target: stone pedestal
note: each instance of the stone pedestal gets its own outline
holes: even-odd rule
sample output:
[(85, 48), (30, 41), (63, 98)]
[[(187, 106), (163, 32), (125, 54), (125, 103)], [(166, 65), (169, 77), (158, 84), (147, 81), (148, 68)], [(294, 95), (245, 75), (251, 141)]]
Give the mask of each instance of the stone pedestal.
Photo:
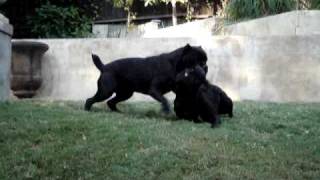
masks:
[(0, 15), (0, 102), (8, 100), (10, 95), (10, 76), (11, 56), (11, 38), (13, 31), (13, 27), (9, 24), (9, 20), (6, 18), (1, 14)]

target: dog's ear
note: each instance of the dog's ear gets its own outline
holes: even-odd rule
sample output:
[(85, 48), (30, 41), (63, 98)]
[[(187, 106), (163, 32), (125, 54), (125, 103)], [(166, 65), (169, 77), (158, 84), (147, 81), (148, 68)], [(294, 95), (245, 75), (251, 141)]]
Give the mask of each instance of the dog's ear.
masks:
[(188, 52), (190, 49), (191, 51), (191, 47), (192, 48), (189, 44), (188, 42), (187, 45), (184, 47), (183, 52), (184, 53)]

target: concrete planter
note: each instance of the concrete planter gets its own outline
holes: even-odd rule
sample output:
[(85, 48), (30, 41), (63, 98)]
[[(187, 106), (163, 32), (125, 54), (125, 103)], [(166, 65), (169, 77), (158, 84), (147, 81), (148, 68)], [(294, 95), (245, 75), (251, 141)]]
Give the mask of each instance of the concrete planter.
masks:
[(11, 83), (11, 87), (13, 94), (19, 98), (30, 98), (34, 96), (40, 87), (42, 82), (41, 71), (41, 60), (42, 56), (49, 48), (47, 44), (39, 42), (29, 41), (22, 41), (16, 40), (12, 42), (12, 64), (11, 68), (12, 72)]

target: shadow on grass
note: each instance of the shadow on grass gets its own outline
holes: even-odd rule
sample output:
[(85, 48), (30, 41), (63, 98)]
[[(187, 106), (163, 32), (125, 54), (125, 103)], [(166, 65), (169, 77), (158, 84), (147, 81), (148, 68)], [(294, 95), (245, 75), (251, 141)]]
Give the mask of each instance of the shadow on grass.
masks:
[[(119, 103), (117, 106), (120, 111), (121, 114), (137, 118), (158, 119), (164, 119), (170, 121), (177, 121), (182, 120), (177, 118), (173, 110), (173, 105), (171, 105), (171, 112), (168, 114), (166, 114), (161, 111), (161, 107), (159, 103), (153, 102), (126, 102), (122, 103)], [(93, 105), (90, 112), (97, 113), (118, 113), (116, 112), (112, 112), (104, 102), (100, 102), (102, 103), (97, 103)], [(80, 110), (84, 111), (84, 102), (65, 102), (65, 105), (75, 110)]]
[[(93, 105), (90, 112), (95, 113), (119, 113), (126, 116), (143, 119), (158, 119), (175, 122), (180, 121), (188, 121), (193, 122), (193, 121), (185, 119), (180, 119), (176, 116), (174, 111), (173, 108), (173, 104), (171, 104), (171, 111), (169, 114), (165, 114), (165, 113), (161, 111), (161, 106), (159, 103), (155, 102), (146, 102), (140, 101), (142, 102), (127, 102), (119, 103), (117, 106), (120, 111), (121, 112), (114, 112), (109, 109), (105, 102), (97, 103)], [(74, 110), (79, 110), (84, 111), (84, 102), (76, 102), (72, 101), (74, 102), (64, 102), (66, 106), (68, 106)], [(228, 121), (232, 119), (235, 119), (235, 117), (231, 118), (227, 115), (220, 115), (221, 120), (224, 121)], [(206, 123), (202, 121), (198, 123)]]

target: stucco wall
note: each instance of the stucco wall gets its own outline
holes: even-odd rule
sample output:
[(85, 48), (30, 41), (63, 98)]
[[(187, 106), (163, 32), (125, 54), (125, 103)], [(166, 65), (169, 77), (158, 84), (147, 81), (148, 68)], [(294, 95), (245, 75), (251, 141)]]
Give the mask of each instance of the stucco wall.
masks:
[[(91, 59), (91, 51), (101, 56), (102, 60), (106, 63), (118, 58), (138, 56), (143, 57), (170, 51), (189, 43), (192, 45), (200, 45), (204, 48), (208, 55), (209, 72), (207, 77), (211, 82), (220, 86), (235, 100), (254, 100), (283, 102), (290, 101), (298, 101), (309, 102), (320, 101), (320, 36), (290, 36), (258, 37), (223, 36), (219, 37), (215, 37), (192, 39), (185, 38), (175, 39), (86, 39), (52, 40), (40, 40), (47, 43), (50, 47), (42, 60), (43, 64), (42, 72), (44, 81), (37, 98), (58, 100), (84, 100), (94, 94), (96, 90), (96, 81), (99, 75), (99, 71), (94, 66)], [(150, 100), (149, 97), (136, 94), (130, 100)], [(173, 99), (172, 93), (169, 98)]]
[(8, 19), (7, 19), (3, 16), (0, 13), (0, 102), (5, 101), (9, 99), (10, 85), (10, 78), (11, 48), (11, 43), (12, 27), (9, 23)]
[(320, 10), (303, 10), (301, 11), (293, 11), (272, 16), (268, 16), (266, 17), (242, 22), (224, 27), (224, 29), (220, 34), (229, 35), (235, 35), (256, 36), (279, 35), (285, 35), (283, 36), (292, 35), (320, 35)]

